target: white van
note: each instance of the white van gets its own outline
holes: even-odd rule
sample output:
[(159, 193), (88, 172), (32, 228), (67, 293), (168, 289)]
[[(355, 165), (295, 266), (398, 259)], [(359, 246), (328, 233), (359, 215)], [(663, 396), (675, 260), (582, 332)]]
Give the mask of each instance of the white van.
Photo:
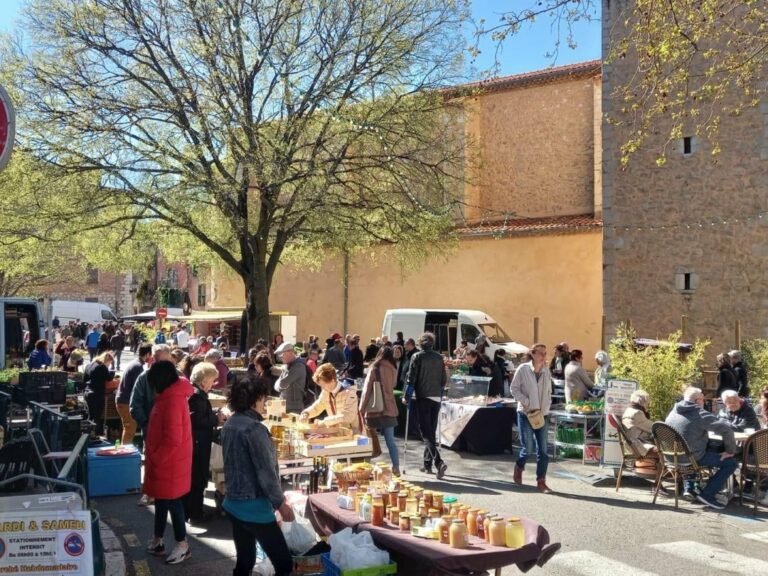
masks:
[(393, 309), (386, 311), (382, 331), (391, 341), (395, 340), (397, 331), (402, 332), (404, 339), (412, 338), (416, 340), (425, 330), (434, 333), (436, 338), (436, 351), (446, 354), (452, 354), (461, 340), (465, 340), (472, 345), (480, 334), (485, 334), (489, 342), (487, 354), (492, 359), (497, 349), (503, 348), (510, 359), (528, 352), (528, 347), (513, 341), (495, 320), (487, 314), (478, 310), (450, 309)]
[(51, 319), (57, 316), (62, 325), (66, 324), (70, 321), (74, 321), (78, 319), (82, 322), (93, 324), (108, 322), (118, 322), (118, 319), (109, 306), (96, 302), (75, 301), (63, 300), (53, 300), (51, 304)]

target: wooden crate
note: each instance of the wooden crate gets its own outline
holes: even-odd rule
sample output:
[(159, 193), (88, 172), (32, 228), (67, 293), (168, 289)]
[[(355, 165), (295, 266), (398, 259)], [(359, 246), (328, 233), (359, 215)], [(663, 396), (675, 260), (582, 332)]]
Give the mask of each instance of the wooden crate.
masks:
[(325, 456), (333, 456), (352, 455), (357, 457), (362, 456), (370, 456), (372, 453), (372, 447), (367, 436), (355, 435), (351, 441), (342, 442), (326, 445), (318, 445), (304, 441), (297, 442), (296, 449), (296, 453), (306, 457)]
[[(354, 440), (351, 428), (341, 427), (324, 428), (326, 427), (304, 432), (302, 441), (314, 446), (323, 446), (335, 444), (342, 442), (349, 442)], [(316, 433), (327, 435), (326, 437), (318, 438), (309, 438), (309, 435)]]

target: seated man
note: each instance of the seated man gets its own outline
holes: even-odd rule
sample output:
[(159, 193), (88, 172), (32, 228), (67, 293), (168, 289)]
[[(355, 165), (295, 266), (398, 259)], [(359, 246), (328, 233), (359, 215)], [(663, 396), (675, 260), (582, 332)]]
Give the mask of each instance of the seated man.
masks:
[[(725, 507), (714, 497), (724, 487), (728, 479), (738, 467), (738, 462), (732, 457), (736, 450), (736, 445), (733, 430), (727, 422), (720, 420), (704, 409), (704, 396), (700, 388), (688, 387), (684, 392), (683, 400), (676, 404), (666, 419), (666, 423), (677, 431), (686, 441), (692, 453), (701, 467), (708, 468), (716, 468), (717, 472), (710, 478), (705, 487), (696, 497), (699, 501), (712, 508), (721, 509)], [(708, 431), (722, 435), (725, 451), (721, 453), (709, 449)], [(685, 492), (692, 493), (692, 482), (686, 481)]]
[(724, 405), (717, 417), (728, 422), (734, 431), (744, 432), (747, 429), (757, 430), (760, 429), (760, 424), (753, 408), (742, 398), (740, 398), (735, 390), (725, 390), (721, 395), (721, 399)]

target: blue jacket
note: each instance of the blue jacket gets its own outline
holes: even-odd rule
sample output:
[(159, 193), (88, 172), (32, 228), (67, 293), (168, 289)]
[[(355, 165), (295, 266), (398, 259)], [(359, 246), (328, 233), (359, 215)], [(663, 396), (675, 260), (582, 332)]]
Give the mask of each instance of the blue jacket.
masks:
[(87, 348), (97, 348), (99, 339), (100, 338), (100, 334), (97, 330), (93, 330), (89, 332), (85, 339)]
[(42, 350), (35, 349), (31, 354), (27, 362), (29, 369), (39, 369), (45, 366), (50, 367), (53, 361), (50, 356), (46, 351)]
[(242, 413), (236, 413), (228, 419), (221, 431), (227, 498), (231, 500), (250, 500), (258, 498), (267, 498), (275, 510), (282, 505), (284, 498), (280, 483), (277, 460), (273, 443), (269, 431), (261, 422), (263, 418), (253, 410)]
[(158, 332), (154, 340), (155, 345), (156, 344), (164, 344), (166, 343), (166, 339), (165, 335), (161, 332)]

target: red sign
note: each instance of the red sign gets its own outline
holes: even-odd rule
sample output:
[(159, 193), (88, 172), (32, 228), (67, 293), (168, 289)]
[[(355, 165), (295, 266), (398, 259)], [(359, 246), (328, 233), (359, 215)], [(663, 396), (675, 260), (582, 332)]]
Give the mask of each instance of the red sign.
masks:
[(156, 312), (156, 317), (161, 320), (165, 319), (168, 316), (168, 312), (166, 308), (158, 308)]
[(0, 171), (6, 166), (10, 158), (15, 136), (15, 115), (13, 106), (9, 96), (2, 86), (0, 86)]

